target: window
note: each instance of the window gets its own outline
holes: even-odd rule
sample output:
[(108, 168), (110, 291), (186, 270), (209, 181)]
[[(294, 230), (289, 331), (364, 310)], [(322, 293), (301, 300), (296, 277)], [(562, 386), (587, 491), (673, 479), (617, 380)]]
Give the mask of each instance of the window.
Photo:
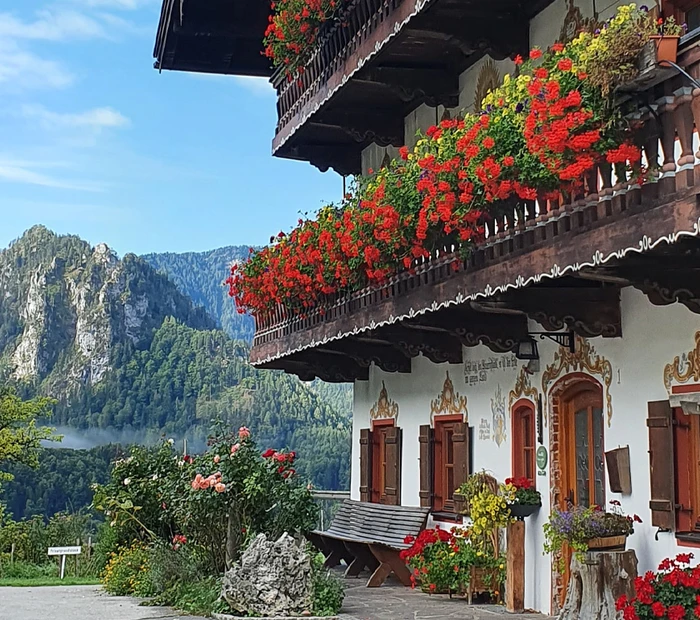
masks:
[(686, 415), (681, 408), (672, 408), (668, 401), (649, 402), (647, 424), (649, 431), (649, 446), (651, 493), (650, 506), (652, 513), (652, 524), (666, 530), (675, 530), (679, 538), (683, 538), (686, 533), (689, 540), (700, 543), (700, 473), (698, 467), (700, 460), (700, 415)]
[(463, 421), (463, 416), (441, 416), (441, 419), (436, 419), (434, 429), (429, 425), (421, 426), (419, 438), (420, 448), (420, 496), (421, 506), (432, 508), (433, 512), (456, 514), (460, 512), (459, 499), (454, 493), (465, 481), (470, 471), (469, 428)]
[(686, 23), (688, 28), (686, 32), (692, 32), (700, 27), (700, 0), (664, 0), (663, 5), (663, 16), (666, 17), (674, 16), (678, 24)]
[(401, 429), (395, 426), (394, 420), (378, 420), (373, 423), (373, 429), (362, 429), (360, 433), (360, 491), (361, 501), (394, 505), (400, 505), (401, 459)]
[(536, 472), (535, 409), (531, 402), (527, 401), (522, 404), (516, 403), (512, 414), (513, 424), (513, 478), (527, 478), (534, 486), (536, 482)]

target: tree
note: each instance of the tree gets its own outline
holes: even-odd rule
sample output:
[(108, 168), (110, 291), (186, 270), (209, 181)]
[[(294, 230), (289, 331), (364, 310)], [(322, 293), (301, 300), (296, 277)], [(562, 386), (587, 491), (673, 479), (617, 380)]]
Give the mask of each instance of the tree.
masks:
[[(0, 387), (0, 466), (10, 463), (20, 463), (34, 468), (38, 467), (38, 454), (43, 440), (60, 441), (60, 437), (54, 434), (55, 429), (37, 426), (37, 419), (50, 416), (53, 401), (47, 398), (41, 397), (26, 401), (21, 400), (12, 387)], [(14, 476), (6, 472), (0, 471), (0, 480), (11, 480)]]

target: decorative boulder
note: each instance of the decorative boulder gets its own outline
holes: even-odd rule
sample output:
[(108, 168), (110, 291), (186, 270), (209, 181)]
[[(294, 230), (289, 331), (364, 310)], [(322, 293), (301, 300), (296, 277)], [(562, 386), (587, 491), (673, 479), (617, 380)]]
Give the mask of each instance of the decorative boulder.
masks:
[(222, 595), (232, 609), (240, 613), (271, 617), (308, 615), (312, 604), (312, 573), (311, 560), (305, 549), (304, 541), (298, 542), (286, 532), (276, 541), (269, 541), (264, 534), (259, 534), (243, 554), (240, 560), (224, 574)]

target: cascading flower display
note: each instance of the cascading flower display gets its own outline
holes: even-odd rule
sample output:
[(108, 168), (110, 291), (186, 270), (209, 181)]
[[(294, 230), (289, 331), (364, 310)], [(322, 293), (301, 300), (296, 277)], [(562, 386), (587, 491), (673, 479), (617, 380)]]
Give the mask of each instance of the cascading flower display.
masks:
[[(523, 202), (582, 193), (584, 180), (596, 174), (596, 165), (618, 164), (618, 171), (627, 167), (641, 174), (641, 151), (632, 143), (632, 129), (613, 103), (582, 69), (583, 42), (600, 35), (585, 33), (568, 45), (556, 44), (546, 51), (534, 48), (526, 61), (516, 57), (517, 76), (506, 76), (502, 84), (484, 98), (481, 112), (443, 121), (419, 136), (414, 149), (400, 148), (400, 158), (368, 177), (360, 178), (341, 204), (322, 208), (315, 219), (303, 219), (290, 234), (279, 233), (266, 248), (252, 255), (246, 263), (234, 266), (227, 282), (240, 312), (264, 315), (280, 305), (301, 315), (334, 294), (382, 284), (400, 269), (410, 270), (440, 247), (457, 248), (453, 268), (459, 269), (458, 256), (464, 257), (484, 238), (487, 222), (495, 217), (502, 221), (505, 210)], [(621, 6), (614, 20), (638, 20), (638, 13)]]
[(264, 44), (265, 48), (264, 54), (273, 61), (274, 66), (283, 66), (289, 79), (297, 72), (303, 72), (303, 66), (313, 51), (321, 25), (333, 16), (344, 0), (276, 0), (271, 3), (272, 12), (269, 18), (269, 23), (265, 33)]
[(616, 607), (625, 620), (651, 620), (657, 618), (672, 620), (689, 620), (700, 617), (700, 567), (689, 567), (693, 558), (693, 554), (678, 554), (675, 559), (666, 559), (662, 561), (656, 573), (648, 572), (642, 577), (637, 577), (634, 582), (635, 596), (629, 599), (624, 595), (616, 601)]

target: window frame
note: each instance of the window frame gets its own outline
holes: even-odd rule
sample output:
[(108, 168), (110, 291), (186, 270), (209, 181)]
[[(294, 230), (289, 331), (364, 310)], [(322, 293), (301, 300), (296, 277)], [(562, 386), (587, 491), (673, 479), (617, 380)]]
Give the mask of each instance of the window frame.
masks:
[(700, 457), (700, 416), (694, 415), (686, 415), (680, 407), (672, 407), (673, 421), (673, 455), (676, 508), (674, 517), (676, 529), (676, 535), (691, 534), (700, 534), (700, 472), (692, 464), (697, 464)]
[[(434, 417), (432, 426), (433, 430), (432, 451), (432, 480), (433, 492), (431, 512), (436, 513), (444, 513), (457, 516), (457, 511), (454, 496), (456, 488), (452, 489), (452, 495), (449, 499), (445, 496), (450, 492), (446, 490), (448, 465), (446, 458), (448, 450), (444, 440), (444, 435), (451, 430), (453, 438), (456, 423), (464, 423), (464, 416), (460, 414), (442, 415)], [(450, 465), (453, 471), (453, 484), (456, 479), (454, 468), (454, 446), (452, 442), (452, 461)], [(439, 442), (438, 435), (441, 437)]]
[[(686, 22), (686, 13), (690, 10), (700, 7), (700, 0), (663, 0), (661, 9), (663, 18), (673, 16), (678, 24), (682, 24)], [(696, 34), (700, 33), (700, 26), (692, 30), (690, 30), (683, 36), (686, 36), (691, 33)]]
[[(535, 489), (537, 475), (536, 455), (537, 449), (536, 424), (536, 405), (530, 399), (521, 399), (514, 403), (511, 409), (512, 429), (512, 474), (514, 478), (527, 478)], [(525, 430), (522, 423), (526, 417), (530, 419), (530, 429), (529, 434), (532, 446), (525, 445)], [(531, 469), (532, 476), (527, 476), (527, 466), (528, 462)], [(528, 449), (531, 454), (526, 454)]]
[(387, 478), (386, 471), (386, 433), (388, 428), (397, 426), (393, 418), (391, 419), (383, 419), (373, 420), (371, 425), (372, 439), (371, 449), (372, 453), (371, 480), (371, 484), (370, 503), (383, 503), (387, 502), (386, 485)]

